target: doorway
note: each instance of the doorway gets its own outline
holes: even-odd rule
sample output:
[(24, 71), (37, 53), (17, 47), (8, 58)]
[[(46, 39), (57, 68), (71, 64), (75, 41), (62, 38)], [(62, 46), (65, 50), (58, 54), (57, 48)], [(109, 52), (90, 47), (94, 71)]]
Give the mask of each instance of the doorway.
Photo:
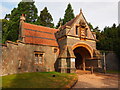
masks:
[(79, 54), (81, 53), (74, 53), (76, 58), (75, 59), (75, 65), (76, 69), (82, 69), (82, 63), (83, 65), (82, 56)]
[(84, 47), (78, 47), (73, 50), (73, 51), (76, 58), (75, 59), (75, 66), (77, 70), (85, 70), (86, 66), (85, 67), (85, 62), (86, 58), (89, 58), (90, 56), (90, 54), (88, 50)]

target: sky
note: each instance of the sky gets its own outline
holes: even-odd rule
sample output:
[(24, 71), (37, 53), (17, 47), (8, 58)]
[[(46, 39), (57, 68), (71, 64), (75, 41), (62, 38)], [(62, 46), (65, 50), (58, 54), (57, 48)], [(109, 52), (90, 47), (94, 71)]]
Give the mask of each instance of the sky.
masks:
[[(84, 15), (88, 23), (89, 22), (93, 25), (94, 29), (97, 25), (98, 26), (100, 30), (104, 30), (102, 29), (106, 26), (112, 26), (113, 24), (114, 23), (118, 25), (118, 1), (120, 0), (56, 0), (58, 1), (52, 0), (34, 0), (35, 2), (35, 4), (38, 10), (38, 15), (40, 15), (40, 11), (42, 11), (44, 7), (47, 7), (49, 12), (50, 12), (53, 18), (53, 21), (56, 26), (57, 22), (58, 24), (59, 18), (63, 18), (65, 13), (65, 9), (67, 8), (68, 3), (71, 3), (72, 7), (74, 11), (75, 16), (79, 14), (80, 13), (80, 9), (82, 9)], [(0, 9), (2, 13), (1, 15), (0, 13), (0, 19), (2, 19), (6, 16), (5, 15), (10, 13), (13, 8), (17, 7), (18, 3), (22, 0), (4, 0), (6, 1), (1, 1), (0, 4), (1, 2), (0, 7)]]

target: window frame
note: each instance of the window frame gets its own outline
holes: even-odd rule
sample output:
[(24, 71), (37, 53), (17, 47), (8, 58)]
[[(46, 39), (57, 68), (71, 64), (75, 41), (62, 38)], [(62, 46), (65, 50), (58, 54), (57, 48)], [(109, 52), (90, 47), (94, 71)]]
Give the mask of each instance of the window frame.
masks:
[[(34, 64), (40, 64), (44, 64), (44, 52), (38, 51), (34, 51)], [(36, 60), (36, 58), (36, 54), (37, 56), (37, 60), (38, 58), (37, 63), (36, 62), (35, 58)]]
[(77, 24), (75, 27), (75, 35), (77, 35), (78, 37), (79, 33), (79, 26)]

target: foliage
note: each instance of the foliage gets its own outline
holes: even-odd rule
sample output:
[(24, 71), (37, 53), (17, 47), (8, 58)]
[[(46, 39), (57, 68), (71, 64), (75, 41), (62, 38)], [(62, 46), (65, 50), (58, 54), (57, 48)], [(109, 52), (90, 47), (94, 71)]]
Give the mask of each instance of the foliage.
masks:
[(16, 41), (18, 39), (19, 29), (19, 24), (20, 16), (23, 14), (27, 15), (26, 16), (26, 22), (31, 23), (35, 23), (37, 18), (37, 9), (35, 5), (34, 4), (33, 0), (30, 1), (32, 2), (24, 2), (24, 0), (22, 0), (18, 5), (18, 7), (13, 9), (11, 12), (11, 14), (6, 14), (5, 19), (2, 20), (2, 26), (3, 26), (2, 28), (3, 32), (2, 43), (3, 43), (7, 40)]
[(75, 17), (73, 11), (71, 4), (69, 3), (66, 10), (65, 9), (65, 13), (63, 21), (63, 25), (67, 22), (74, 18)]
[(59, 28), (60, 25), (63, 25), (63, 19), (60, 18), (56, 26), (56, 29)]
[[(2, 85), (3, 89), (6, 88), (14, 88), (12, 87), (17, 88), (70, 88), (71, 85), (74, 84), (77, 79), (77, 75), (75, 74), (62, 73), (54, 72), (33, 72), (31, 73), (27, 73), (17, 74), (5, 76), (2, 77)], [(55, 75), (55, 77), (52, 76)]]
[(36, 20), (38, 16), (37, 15), (38, 12), (36, 6), (34, 5), (34, 1), (33, 0), (30, 2), (24, 2), (24, 0), (22, 0), (18, 5), (18, 7), (13, 9), (11, 12), (11, 14), (7, 14), (5, 17), (5, 19), (8, 19), (15, 22), (19, 23), (20, 16), (23, 14), (27, 15), (26, 16), (26, 22), (31, 23), (35, 23)]
[(2, 43), (5, 43), (6, 40), (16, 41), (17, 37), (18, 38), (17, 34), (18, 34), (17, 30), (15, 30), (13, 29), (18, 27), (18, 25), (16, 24), (17, 23), (10, 20), (9, 21), (5, 19), (1, 19), (0, 22), (1, 24), (2, 22)]
[(93, 27), (91, 23), (88, 23), (88, 24), (91, 30), (92, 29), (93, 31)]
[(119, 48), (120, 44), (120, 24), (119, 26), (115, 26), (117, 25), (115, 24), (114, 23), (112, 27), (105, 27), (103, 31), (100, 32), (97, 27), (95, 30), (97, 30), (96, 36), (97, 34), (97, 38), (99, 41), (97, 43), (97, 49), (101, 50), (114, 51), (115, 51), (118, 56), (120, 57), (120, 52), (119, 54), (120, 50), (120, 46)]
[(53, 28), (54, 27), (53, 20), (53, 19), (50, 13), (48, 11), (46, 6), (40, 13), (40, 15), (37, 20), (36, 24), (39, 25), (40, 25)]
[(57, 29), (60, 25), (60, 22), (62, 26), (63, 25), (67, 23), (69, 21), (75, 17), (73, 11), (71, 4), (69, 3), (67, 6), (66, 10), (65, 11), (64, 18), (62, 19), (60, 18), (57, 25), (56, 26)]

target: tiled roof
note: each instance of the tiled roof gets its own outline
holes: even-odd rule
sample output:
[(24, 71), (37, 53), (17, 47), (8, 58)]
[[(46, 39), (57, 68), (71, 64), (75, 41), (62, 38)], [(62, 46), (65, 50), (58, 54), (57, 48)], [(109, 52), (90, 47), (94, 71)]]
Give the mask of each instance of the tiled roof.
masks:
[(23, 32), (25, 37), (24, 41), (25, 43), (36, 44), (48, 45), (53, 46), (58, 46), (58, 43), (57, 43), (54, 33), (59, 29), (55, 29), (42, 26), (35, 25), (27, 23), (24, 22), (22, 27), (24, 32)]
[(65, 24), (66, 25), (61, 26), (62, 29), (65, 29), (66, 26), (71, 26), (74, 22), (78, 16), (77, 14), (77, 16)]

